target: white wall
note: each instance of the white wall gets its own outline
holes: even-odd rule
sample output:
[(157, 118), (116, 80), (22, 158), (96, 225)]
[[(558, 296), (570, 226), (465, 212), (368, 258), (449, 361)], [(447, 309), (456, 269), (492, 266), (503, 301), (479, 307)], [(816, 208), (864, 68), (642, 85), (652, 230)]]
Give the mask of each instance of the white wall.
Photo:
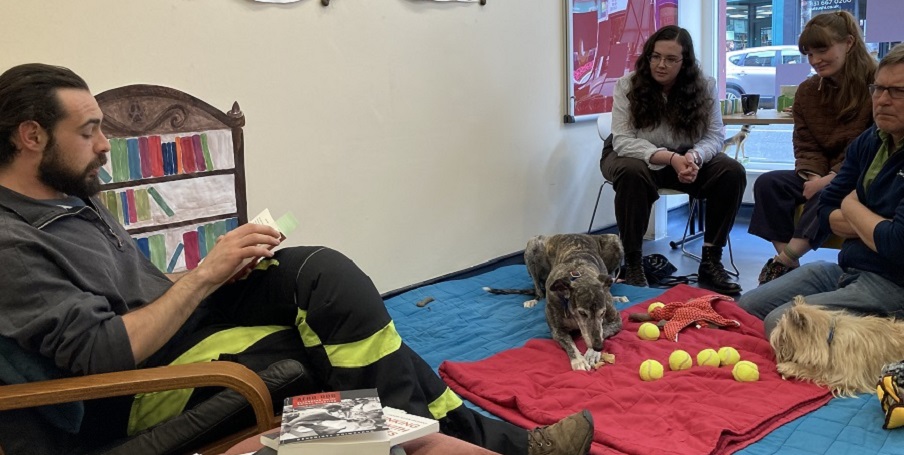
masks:
[[(5, 19), (0, 31), (0, 71), (20, 63), (37, 61), (69, 66), (87, 80), (95, 93), (131, 83), (151, 83), (182, 89), (226, 111), (237, 99), (246, 115), (247, 175), (251, 216), (268, 206), (276, 216), (291, 210), (302, 223), (287, 243), (330, 245), (348, 254), (372, 276), (381, 292), (391, 290), (465, 268), (521, 249), (532, 234), (586, 231), (601, 176), (598, 167), (601, 145), (592, 121), (564, 126), (563, 2), (550, 0), (489, 0), (487, 5), (409, 0), (333, 0), (327, 8), (312, 0), (286, 5), (268, 5), (245, 0), (66, 1), (36, 0), (0, 0)], [(611, 187), (606, 189), (595, 226), (614, 225)]]

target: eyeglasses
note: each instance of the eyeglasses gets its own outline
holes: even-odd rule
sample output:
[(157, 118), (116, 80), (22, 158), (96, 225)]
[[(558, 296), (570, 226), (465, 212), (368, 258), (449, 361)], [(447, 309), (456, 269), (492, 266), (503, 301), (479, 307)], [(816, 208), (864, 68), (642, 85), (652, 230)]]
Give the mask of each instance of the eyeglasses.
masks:
[(648, 59), (652, 66), (658, 66), (662, 62), (668, 68), (680, 63), (684, 60), (672, 56), (664, 57), (658, 54), (652, 54)]
[(898, 86), (883, 86), (874, 84), (870, 84), (868, 87), (871, 95), (875, 98), (881, 97), (883, 93), (888, 92), (890, 98), (895, 99), (904, 99), (904, 87)]

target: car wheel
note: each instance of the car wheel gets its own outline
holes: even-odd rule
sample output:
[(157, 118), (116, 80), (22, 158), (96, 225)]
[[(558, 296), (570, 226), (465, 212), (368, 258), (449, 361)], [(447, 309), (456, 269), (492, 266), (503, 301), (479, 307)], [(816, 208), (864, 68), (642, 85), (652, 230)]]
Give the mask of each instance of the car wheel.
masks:
[(726, 90), (726, 96), (728, 100), (738, 99), (739, 101), (741, 98), (742, 93), (738, 88), (734, 87), (727, 87)]

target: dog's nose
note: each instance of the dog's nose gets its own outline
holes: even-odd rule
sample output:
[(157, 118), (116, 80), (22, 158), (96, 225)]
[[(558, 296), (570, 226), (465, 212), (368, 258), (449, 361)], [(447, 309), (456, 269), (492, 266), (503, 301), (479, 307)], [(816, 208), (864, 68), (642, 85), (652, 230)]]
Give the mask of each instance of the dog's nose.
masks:
[(592, 349), (598, 352), (601, 352), (602, 350), (602, 344), (596, 345), (595, 343)]

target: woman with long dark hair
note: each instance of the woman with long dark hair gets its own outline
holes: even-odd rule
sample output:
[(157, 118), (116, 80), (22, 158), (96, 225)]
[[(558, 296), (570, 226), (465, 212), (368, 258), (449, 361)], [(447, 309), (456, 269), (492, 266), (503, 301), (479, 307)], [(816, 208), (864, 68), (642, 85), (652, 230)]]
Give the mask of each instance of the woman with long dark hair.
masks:
[[(821, 190), (832, 181), (842, 164), (847, 146), (872, 124), (871, 99), (868, 86), (874, 79), (877, 63), (867, 50), (857, 21), (850, 13), (842, 11), (817, 15), (808, 22), (798, 40), (800, 52), (807, 57), (816, 74), (799, 85), (792, 108), (794, 120), (793, 143), (796, 169), (772, 171), (760, 176), (754, 184), (755, 205), (749, 228), (750, 233), (772, 242), (777, 254), (766, 262), (759, 276), (759, 284), (770, 281), (799, 266), (800, 257), (818, 246), (827, 235), (820, 235), (816, 208)], [(796, 209), (803, 203), (803, 211), (796, 225), (794, 219)]]
[(620, 79), (615, 87), (612, 115), (612, 136), (605, 141), (601, 167), (604, 177), (613, 183), (615, 191), (615, 213), (626, 256), (626, 284), (647, 286), (642, 266), (642, 239), (648, 226), (652, 205), (659, 197), (659, 188), (675, 189), (706, 201), (704, 244), (698, 274), (698, 285), (723, 294), (738, 294), (742, 289), (726, 272), (721, 261), (722, 251), (734, 222), (746, 185), (746, 172), (739, 163), (721, 153), (724, 131), (714, 80), (703, 75), (696, 61), (692, 40), (687, 30), (676, 26), (665, 26), (654, 33), (647, 41), (633, 71)]

